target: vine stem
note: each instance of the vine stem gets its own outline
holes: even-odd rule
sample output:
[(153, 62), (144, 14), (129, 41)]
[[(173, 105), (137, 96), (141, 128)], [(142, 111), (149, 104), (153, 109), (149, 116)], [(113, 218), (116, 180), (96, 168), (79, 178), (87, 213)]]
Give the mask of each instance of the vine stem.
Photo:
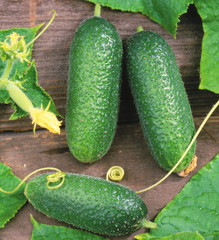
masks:
[(0, 89), (7, 86), (8, 82), (8, 78), (11, 72), (12, 67), (13, 65), (13, 61), (9, 60), (8, 59), (5, 70), (2, 77), (0, 79)]
[[(17, 186), (14, 190), (10, 191), (6, 191), (1, 188), (0, 187), (0, 192), (2, 192), (6, 194), (11, 194), (17, 191), (26, 180), (36, 173), (41, 171), (48, 170), (54, 170), (58, 172), (58, 173), (61, 172), (59, 169), (52, 167), (44, 167), (46, 168), (41, 168), (34, 171), (25, 177)], [(48, 187), (48, 182), (47, 185)], [(58, 186), (60, 186), (59, 184)]]
[(198, 136), (206, 123), (212, 114), (216, 109), (219, 105), (219, 99), (207, 115), (198, 129), (191, 142), (190, 143), (182, 156), (173, 168), (160, 180), (156, 183), (154, 184), (149, 187), (142, 190), (136, 191), (136, 193), (140, 193), (145, 192), (157, 186), (161, 183), (166, 179), (168, 178), (182, 161), (195, 141)]
[(142, 26), (138, 26), (137, 28), (137, 32), (139, 32), (143, 31), (143, 27)]
[(96, 17), (100, 17), (101, 15), (101, 5), (102, 4), (98, 3), (95, 5), (94, 16)]

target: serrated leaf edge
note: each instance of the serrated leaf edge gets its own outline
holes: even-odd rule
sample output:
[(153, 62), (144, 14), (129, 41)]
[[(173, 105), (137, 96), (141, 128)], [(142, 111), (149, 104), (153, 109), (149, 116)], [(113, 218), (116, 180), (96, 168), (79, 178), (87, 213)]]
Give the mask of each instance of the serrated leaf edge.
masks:
[[(134, 11), (134, 10), (127, 8), (122, 7), (120, 8), (112, 6), (109, 5), (111, 4), (101, 3), (102, 6), (111, 8), (113, 10), (119, 10), (125, 12), (129, 12), (140, 13), (148, 17), (153, 21), (159, 24), (160, 25), (176, 38), (176, 33), (178, 28), (178, 24), (180, 21), (180, 19), (179, 19), (181, 15), (187, 12), (189, 5), (194, 3), (194, 0), (193, 0), (186, 4), (186, 10), (179, 13), (177, 18), (174, 20), (176, 20), (175, 29), (173, 31), (167, 28), (160, 23), (162, 22), (157, 21), (153, 16), (149, 16), (151, 15), (145, 13), (143, 8), (139, 8), (139, 9)], [(87, 0), (85, 1), (91, 2), (95, 4), (96, 4), (100, 2), (97, 0)]]

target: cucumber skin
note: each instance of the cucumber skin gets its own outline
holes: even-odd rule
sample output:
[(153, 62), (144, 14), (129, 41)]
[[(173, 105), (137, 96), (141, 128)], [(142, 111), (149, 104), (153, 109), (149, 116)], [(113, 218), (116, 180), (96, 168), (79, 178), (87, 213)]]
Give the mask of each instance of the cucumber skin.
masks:
[(48, 216), (67, 223), (79, 228), (91, 231), (91, 232), (110, 236), (117, 236), (129, 234), (137, 230), (141, 227), (141, 223), (146, 219), (147, 213), (147, 208), (140, 196), (130, 189), (121, 185), (98, 178), (83, 175), (67, 173), (65, 177), (65, 181), (63, 185), (57, 189), (49, 189), (46, 185), (47, 179), (45, 177), (52, 173), (45, 173), (30, 179), (25, 188), (25, 195), (34, 208)]
[[(169, 171), (178, 161), (186, 149), (195, 133), (194, 123), (191, 110), (188, 99), (173, 51), (166, 41), (159, 35), (150, 31), (141, 31), (131, 36), (127, 44), (125, 52), (125, 56), (127, 76), (139, 117), (143, 132), (150, 151), (155, 160), (159, 163), (162, 168)], [(189, 164), (194, 156), (196, 143), (194, 143), (184, 159), (174, 172), (179, 172), (185, 169)]]
[(105, 19), (100, 17), (94, 17), (84, 21), (77, 30), (71, 45), (69, 64), (69, 72), (66, 115), (66, 131), (68, 145), (71, 152), (79, 161), (89, 163), (96, 161), (106, 154), (112, 143), (115, 134), (118, 118), (119, 100), (121, 73), (122, 51), (122, 43), (119, 35), (114, 26)]

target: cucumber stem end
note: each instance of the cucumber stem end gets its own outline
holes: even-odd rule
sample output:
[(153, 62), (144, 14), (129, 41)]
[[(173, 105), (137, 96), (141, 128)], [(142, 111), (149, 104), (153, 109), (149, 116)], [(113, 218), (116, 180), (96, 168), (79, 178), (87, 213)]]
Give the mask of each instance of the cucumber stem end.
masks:
[(98, 3), (95, 5), (94, 16), (96, 17), (100, 17), (101, 15), (101, 5), (102, 4)]
[(153, 229), (158, 228), (157, 224), (148, 220), (145, 219), (144, 222), (143, 220), (141, 226), (145, 228), (148, 228)]
[(137, 32), (145, 31), (144, 30), (142, 26), (138, 26), (137, 28)]

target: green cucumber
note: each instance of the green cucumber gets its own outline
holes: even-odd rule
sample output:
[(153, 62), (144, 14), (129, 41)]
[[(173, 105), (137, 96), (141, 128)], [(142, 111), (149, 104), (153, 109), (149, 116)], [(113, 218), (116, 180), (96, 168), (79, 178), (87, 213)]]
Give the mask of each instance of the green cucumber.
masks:
[(84, 162), (91, 163), (99, 159), (104, 156), (110, 147), (115, 134), (117, 124), (119, 104), (119, 98), (121, 74), (122, 48), (122, 43), (119, 35), (114, 26), (105, 19), (100, 17), (95, 16), (86, 20), (80, 25), (75, 34), (71, 45), (69, 65), (69, 73), (67, 97), (66, 122), (66, 132), (68, 145), (71, 152), (79, 161)]
[[(42, 174), (30, 179), (25, 188), (25, 195), (34, 208), (48, 216), (67, 223), (79, 228), (91, 231), (91, 232), (110, 236), (117, 236), (129, 234), (137, 230), (142, 226), (146, 226), (147, 208), (141, 197), (132, 190), (119, 184), (107, 181), (103, 179), (83, 175), (67, 173), (63, 185), (56, 189), (50, 189), (46, 186), (48, 173)], [(51, 183), (50, 186), (56, 185), (56, 183)]]
[[(190, 106), (183, 82), (178, 68), (175, 56), (171, 48), (161, 35), (148, 31), (140, 31), (130, 37), (126, 46), (125, 55), (126, 68), (127, 76), (138, 114), (144, 135), (149, 148), (152, 155), (162, 168), (169, 171), (173, 168), (183, 154), (195, 134), (195, 130), (193, 118)], [(179, 172), (187, 168), (193, 158), (195, 151), (195, 142), (181, 163), (174, 171)]]

